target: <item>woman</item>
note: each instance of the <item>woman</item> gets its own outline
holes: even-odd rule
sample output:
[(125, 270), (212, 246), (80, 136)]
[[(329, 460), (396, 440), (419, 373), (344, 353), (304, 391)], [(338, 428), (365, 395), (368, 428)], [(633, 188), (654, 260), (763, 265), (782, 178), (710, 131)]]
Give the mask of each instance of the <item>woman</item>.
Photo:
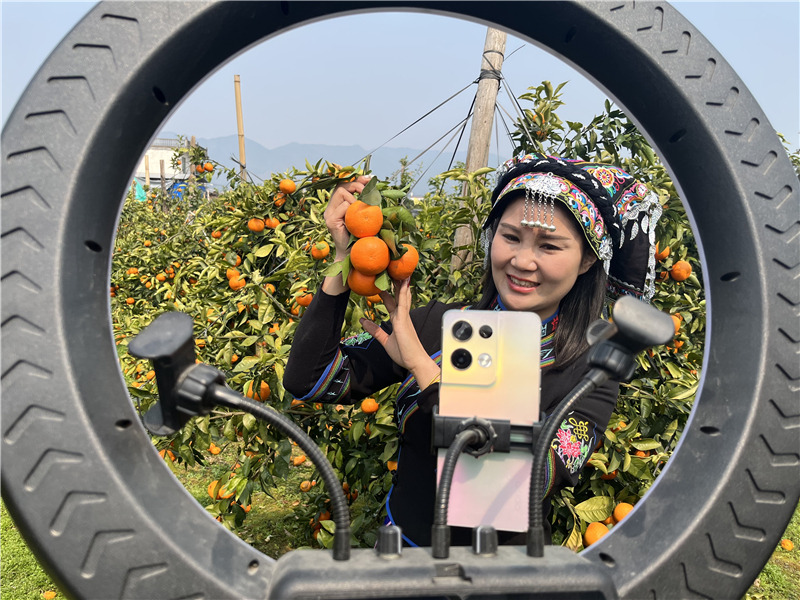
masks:
[[(654, 229), (661, 212), (657, 197), (620, 168), (530, 154), (508, 161), (498, 172), (498, 183), (492, 196), (492, 208), (483, 227), (483, 243), (486, 255), (482, 297), (471, 309), (494, 310), (526, 310), (536, 312), (542, 320), (541, 383), (542, 418), (546, 418), (587, 371), (585, 333), (589, 324), (600, 316), (607, 290), (614, 294), (627, 293), (649, 302), (655, 287)], [(297, 328), (283, 383), (286, 390), (303, 401), (351, 404), (392, 384), (402, 382), (395, 408), (401, 448), (394, 483), (387, 499), (388, 522), (401, 526), (406, 544), (429, 547), (436, 485), (436, 456), (430, 453), (432, 410), (438, 401), (442, 316), (445, 311), (465, 306), (434, 301), (412, 311), (409, 280), (394, 282), (395, 295), (380, 293), (391, 319), (380, 326), (366, 319), (360, 320), (366, 332), (340, 342), (340, 334), (350, 292), (339, 276), (326, 278)], [(562, 424), (551, 445), (544, 499), (546, 516), (549, 511), (549, 496), (562, 487), (574, 486), (585, 463), (602, 437), (618, 396), (618, 383), (609, 382), (585, 398)], [(325, 212), (325, 221), (335, 244), (337, 261), (346, 257), (349, 234), (344, 225), (344, 213), (369, 180), (367, 176), (336, 188)], [(453, 545), (469, 545), (471, 530), (453, 526), (451, 536)], [(500, 543), (524, 544), (524, 534), (499, 531)]]

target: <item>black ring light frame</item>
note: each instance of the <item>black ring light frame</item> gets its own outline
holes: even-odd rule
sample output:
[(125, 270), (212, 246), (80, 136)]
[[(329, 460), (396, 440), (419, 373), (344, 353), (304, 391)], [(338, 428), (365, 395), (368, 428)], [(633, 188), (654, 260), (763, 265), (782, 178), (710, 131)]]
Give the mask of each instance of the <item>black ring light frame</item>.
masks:
[(547, 49), (589, 76), (635, 119), (667, 165), (691, 211), (693, 228), (700, 241), (708, 303), (708, 339), (701, 389), (677, 452), (642, 503), (607, 536), (582, 554), (607, 566), (622, 598), (740, 597), (766, 563), (795, 508), (800, 492), (800, 318), (799, 182), (767, 117), (729, 65), (699, 32), (668, 3), (632, 2), (400, 2), (110, 2), (98, 4), (59, 44), (30, 83), (2, 132), (2, 494), (9, 510), (31, 548), (61, 588), (72, 597), (201, 598), (264, 597), (273, 562), (217, 524), (183, 489), (156, 454), (133, 408), (118, 367), (109, 316), (108, 280), (115, 227), (134, 166), (174, 107), (219, 66), (265, 38), (323, 18), (370, 11), (405, 10), (465, 18), (504, 29)]

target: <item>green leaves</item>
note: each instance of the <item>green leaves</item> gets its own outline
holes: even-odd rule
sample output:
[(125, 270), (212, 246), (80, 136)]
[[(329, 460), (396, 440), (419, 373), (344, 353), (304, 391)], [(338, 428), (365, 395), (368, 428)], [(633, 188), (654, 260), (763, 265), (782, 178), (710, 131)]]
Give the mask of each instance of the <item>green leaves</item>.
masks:
[(365, 186), (358, 199), (368, 205), (376, 206), (380, 206), (382, 199), (381, 194), (377, 189), (377, 185), (378, 181), (377, 177), (373, 177)]
[(612, 514), (614, 506), (614, 498), (607, 496), (596, 496), (574, 506), (574, 509), (577, 515), (586, 522), (592, 522), (605, 520)]

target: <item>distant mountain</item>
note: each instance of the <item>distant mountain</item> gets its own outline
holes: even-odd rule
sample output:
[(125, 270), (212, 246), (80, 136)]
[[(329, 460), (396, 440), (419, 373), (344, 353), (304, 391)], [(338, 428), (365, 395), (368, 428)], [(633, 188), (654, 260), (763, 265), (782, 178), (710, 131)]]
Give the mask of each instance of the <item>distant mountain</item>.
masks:
[[(255, 141), (245, 138), (245, 146), (248, 171), (260, 179), (268, 179), (272, 173), (281, 173), (293, 167), (304, 170), (306, 159), (313, 165), (321, 159), (344, 165), (353, 165), (365, 157), (368, 151), (360, 146), (340, 146), (292, 143), (273, 149), (269, 149)], [(371, 170), (382, 179), (388, 178), (400, 169), (400, 159), (406, 157), (410, 159), (416, 157), (422, 150), (410, 148), (390, 148), (384, 147), (374, 153), (371, 160)], [(206, 148), (210, 157), (214, 160), (230, 168), (234, 168), (236, 164), (230, 157), (238, 158), (238, 135), (232, 135), (216, 138), (198, 138), (197, 143)], [(430, 150), (410, 168), (414, 170), (421, 164), (426, 172), (422, 181), (415, 185), (412, 194), (421, 196), (428, 190), (427, 181), (430, 177), (446, 171), (452, 156), (452, 148), (447, 150), (431, 165), (439, 150)], [(466, 147), (456, 154), (454, 161), (466, 161)], [(172, 132), (162, 131), (158, 137), (177, 137)], [(489, 166), (497, 165), (496, 155), (490, 155)], [(227, 182), (221, 177), (213, 182), (220, 187)]]

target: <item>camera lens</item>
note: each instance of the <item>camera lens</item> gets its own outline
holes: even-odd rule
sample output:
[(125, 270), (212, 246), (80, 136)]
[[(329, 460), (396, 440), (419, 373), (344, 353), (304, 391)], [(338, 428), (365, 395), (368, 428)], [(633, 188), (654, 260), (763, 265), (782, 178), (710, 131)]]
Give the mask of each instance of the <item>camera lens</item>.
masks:
[(451, 359), (453, 366), (458, 369), (463, 370), (469, 367), (472, 361), (471, 354), (467, 350), (463, 349), (459, 349), (452, 353)]
[(490, 337), (492, 337), (491, 336), (493, 332), (491, 327), (487, 325), (483, 325), (479, 330), (479, 333), (482, 338), (486, 339)]
[(454, 336), (457, 340), (464, 341), (468, 340), (472, 334), (472, 326), (468, 322), (464, 321), (457, 321), (453, 326), (452, 332)]

